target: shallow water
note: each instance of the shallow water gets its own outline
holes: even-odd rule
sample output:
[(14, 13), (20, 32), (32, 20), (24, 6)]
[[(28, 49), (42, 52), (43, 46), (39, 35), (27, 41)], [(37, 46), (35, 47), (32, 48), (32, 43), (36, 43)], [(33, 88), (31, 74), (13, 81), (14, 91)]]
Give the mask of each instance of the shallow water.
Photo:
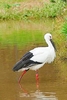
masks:
[(67, 85), (66, 81), (61, 79), (59, 75), (59, 71), (55, 64), (54, 63), (52, 64), (47, 64), (40, 69), (39, 70), (39, 87), (37, 87), (36, 82), (35, 75), (35, 71), (28, 71), (24, 76), (22, 79), (20, 84), (18, 84), (18, 79), (21, 74), (21, 71), (20, 73), (16, 72), (13, 72), (12, 69), (15, 63), (21, 58), (23, 54), (31, 48), (32, 48), (32, 47), (24, 49), (23, 51), (23, 49), (19, 49), (16, 47), (11, 47), (7, 46), (9, 47), (4, 46), (6, 47), (1, 47), (0, 50), (0, 100), (67, 100)]

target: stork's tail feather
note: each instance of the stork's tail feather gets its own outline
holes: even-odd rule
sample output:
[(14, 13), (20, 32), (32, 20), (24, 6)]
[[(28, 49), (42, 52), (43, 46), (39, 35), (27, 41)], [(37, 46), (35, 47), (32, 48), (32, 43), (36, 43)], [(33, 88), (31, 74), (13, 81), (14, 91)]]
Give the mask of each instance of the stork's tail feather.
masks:
[(13, 68), (13, 71), (17, 71), (21, 69), (22, 67), (22, 60), (21, 60), (17, 62)]

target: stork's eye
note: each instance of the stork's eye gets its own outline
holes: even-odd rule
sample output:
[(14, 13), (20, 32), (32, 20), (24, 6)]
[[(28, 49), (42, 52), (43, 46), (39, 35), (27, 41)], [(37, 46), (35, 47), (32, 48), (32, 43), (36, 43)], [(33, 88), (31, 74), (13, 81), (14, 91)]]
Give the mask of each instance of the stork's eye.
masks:
[(50, 38), (51, 39), (52, 39), (51, 35)]

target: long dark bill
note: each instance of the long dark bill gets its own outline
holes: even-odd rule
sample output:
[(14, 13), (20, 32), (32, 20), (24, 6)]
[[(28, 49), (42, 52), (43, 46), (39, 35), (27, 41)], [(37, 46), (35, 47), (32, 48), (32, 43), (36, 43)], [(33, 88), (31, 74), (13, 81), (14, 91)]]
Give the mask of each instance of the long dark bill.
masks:
[(50, 40), (55, 50), (57, 51), (56, 47), (53, 41), (52, 40), (51, 38)]

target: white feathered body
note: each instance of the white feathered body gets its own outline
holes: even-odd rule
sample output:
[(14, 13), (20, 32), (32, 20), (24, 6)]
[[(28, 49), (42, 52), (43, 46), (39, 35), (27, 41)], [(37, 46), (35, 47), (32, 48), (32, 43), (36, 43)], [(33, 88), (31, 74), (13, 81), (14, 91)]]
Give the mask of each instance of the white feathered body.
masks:
[(50, 47), (39, 47), (37, 48), (36, 48), (30, 51), (32, 53), (33, 53), (34, 56), (29, 60), (31, 60), (39, 62), (41, 62), (43, 63), (35, 66), (30, 67), (31, 70), (36, 70), (42, 67), (45, 63), (49, 63), (53, 62), (53, 61), (56, 56), (54, 48), (50, 49)]

